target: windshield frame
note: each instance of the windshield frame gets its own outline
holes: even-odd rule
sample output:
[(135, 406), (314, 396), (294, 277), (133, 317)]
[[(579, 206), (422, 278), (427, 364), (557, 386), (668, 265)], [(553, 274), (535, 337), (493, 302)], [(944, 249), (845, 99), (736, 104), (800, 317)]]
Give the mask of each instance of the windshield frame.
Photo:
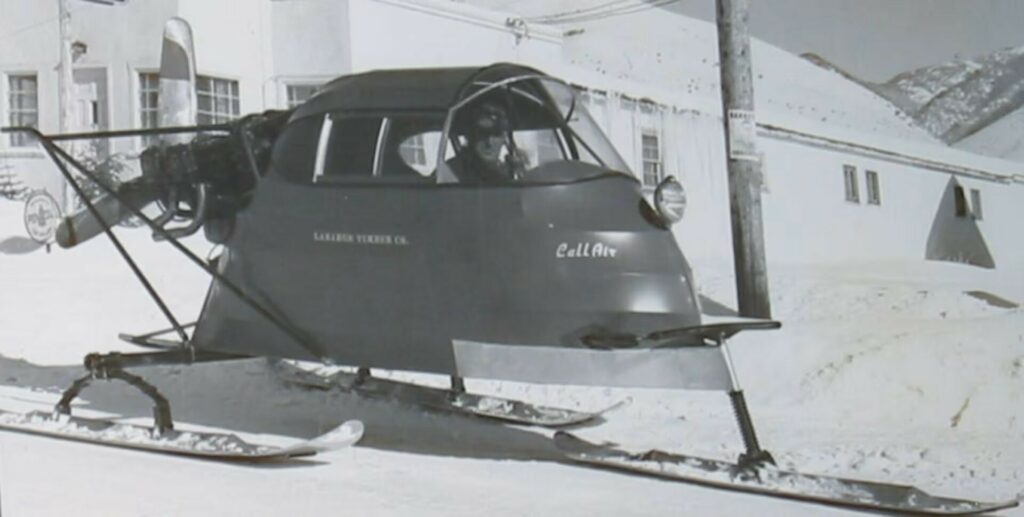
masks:
[[(567, 154), (574, 159), (566, 161), (582, 161), (579, 147), (597, 162), (599, 167), (613, 173), (620, 173), (631, 176), (631, 172), (606, 134), (586, 111), (589, 124), (593, 125), (604, 139), (621, 167), (613, 168), (606, 163), (606, 157), (597, 152), (570, 124), (571, 118), (581, 105), (581, 99), (575, 88), (564, 80), (544, 74), (536, 73), (519, 75), (492, 82), (482, 82), (472, 78), (462, 90), (474, 85), (481, 85), (480, 89), (458, 100), (447, 111), (439, 144), (436, 182), (441, 183), (458, 183), (459, 181), (444, 159), (446, 150), (453, 145), (451, 130), (457, 113), (464, 107), (482, 97), (496, 90), (507, 87), (515, 83), (525, 83), (533, 80), (539, 83), (546, 98), (539, 98), (527, 91), (518, 91), (519, 95), (527, 95), (535, 101), (545, 110), (551, 113), (558, 122), (556, 128), (564, 132)], [(544, 84), (549, 82), (562, 86), (572, 95), (568, 109), (563, 116), (559, 107), (559, 103)]]

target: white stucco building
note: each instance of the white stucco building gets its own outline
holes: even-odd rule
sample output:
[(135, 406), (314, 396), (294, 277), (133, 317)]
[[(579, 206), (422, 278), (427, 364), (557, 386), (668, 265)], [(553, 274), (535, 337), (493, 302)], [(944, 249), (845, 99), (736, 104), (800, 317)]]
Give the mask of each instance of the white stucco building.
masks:
[[(78, 44), (74, 67), (75, 126), (81, 129), (149, 128), (155, 123), (156, 85), (162, 27), (167, 18), (178, 15), (192, 24), (196, 47), (201, 121), (221, 120), (264, 109), (289, 107), (309, 96), (317, 86), (338, 75), (380, 68), (479, 65), (500, 61), (520, 62), (562, 77), (577, 86), (627, 162), (648, 187), (672, 173), (688, 188), (690, 208), (676, 232), (688, 256), (732, 260), (724, 141), (718, 96), (716, 43), (713, 25), (654, 10), (637, 11), (626, 18), (544, 18), (542, 14), (565, 10), (566, 2), (480, 0), (472, 3), (437, 0), (125, 0), (111, 5), (71, 0), (71, 39)], [(997, 267), (1024, 264), (1024, 242), (1014, 224), (1024, 220), (1024, 165), (978, 156), (941, 145), (879, 97), (837, 74), (819, 68), (770, 45), (754, 41), (756, 103), (765, 179), (763, 206), (769, 261), (823, 262), (944, 258)], [(59, 129), (58, 96), (59, 29), (57, 1), (0, 0), (0, 124), (34, 124), (47, 133)], [(0, 141), (0, 167), (17, 170), (27, 185), (58, 190), (55, 173), (39, 149), (15, 137)], [(136, 153), (144, 143), (136, 137), (115, 142), (113, 152)]]

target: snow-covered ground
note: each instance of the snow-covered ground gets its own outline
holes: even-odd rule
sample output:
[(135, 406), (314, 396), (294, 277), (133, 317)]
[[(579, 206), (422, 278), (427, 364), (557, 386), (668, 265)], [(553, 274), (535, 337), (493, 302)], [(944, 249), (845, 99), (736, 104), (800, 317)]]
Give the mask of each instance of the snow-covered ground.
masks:
[[(306, 391), (280, 383), (265, 360), (152, 369), (141, 372), (170, 398), (179, 427), (226, 429), (249, 438), (279, 442), (312, 436), (349, 418), (363, 419), (367, 434), (359, 446), (296, 465), (264, 467), (226, 465), (0, 432), (0, 514), (5, 516), (69, 515), (429, 515), (838, 515), (850, 512), (582, 468), (558, 461), (549, 432), (431, 413), (397, 403), (359, 399), (336, 393)], [(814, 267), (770, 264), (773, 308), (784, 329), (738, 336), (732, 350), (763, 443), (782, 464), (813, 472), (910, 483), (938, 494), (997, 500), (1015, 497), (1024, 487), (1024, 308), (1024, 278), (1019, 273), (985, 270), (945, 262)], [(21, 204), (0, 199), (0, 410), (48, 409), (71, 380), (81, 374), (80, 358), (90, 351), (133, 350), (116, 339), (117, 332), (141, 332), (166, 325), (108, 242), (98, 239), (73, 250), (44, 250), (29, 242), (21, 226)], [(589, 410), (627, 399), (631, 403), (608, 414), (606, 423), (578, 431), (584, 437), (618, 442), (631, 448), (656, 447), (730, 458), (741, 449), (725, 394), (526, 385), (469, 380), (469, 389)], [(195, 318), (207, 285), (203, 274), (165, 245), (150, 243), (147, 231), (120, 229), (120, 234), (183, 320)], [(150, 413), (146, 399), (120, 385), (100, 385), (86, 391), (75, 410), (83, 414), (114, 414), (145, 422)], [(718, 263), (698, 263), (695, 269), (709, 313), (732, 305), (730, 269)], [(204, 255), (210, 247), (199, 237), (189, 244)], [(1019, 508), (1004, 515), (1024, 515)]]

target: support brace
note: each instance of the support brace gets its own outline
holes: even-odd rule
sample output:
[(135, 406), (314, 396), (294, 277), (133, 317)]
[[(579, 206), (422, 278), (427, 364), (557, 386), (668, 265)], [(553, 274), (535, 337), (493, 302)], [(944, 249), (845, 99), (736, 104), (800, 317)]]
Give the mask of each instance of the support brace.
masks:
[(739, 455), (738, 463), (742, 470), (754, 470), (758, 467), (765, 464), (775, 464), (774, 457), (767, 451), (762, 449), (757, 438), (753, 423), (745, 398), (743, 391), (740, 386), (726, 341), (727, 337), (724, 331), (714, 335), (713, 339), (723, 354), (730, 377), (731, 389), (728, 394), (745, 448), (745, 452)]
[(744, 394), (742, 390), (729, 391), (729, 396), (744, 444), (746, 451), (739, 456), (738, 464), (743, 468), (754, 468), (763, 464), (776, 464), (770, 452), (761, 449), (745, 399)]
[(461, 394), (466, 392), (464, 380), (462, 377), (454, 375), (450, 376), (450, 381), (451, 391), (455, 394)]
[(87, 387), (95, 380), (121, 380), (138, 389), (153, 402), (154, 433), (158, 436), (174, 428), (169, 403), (157, 388), (138, 376), (127, 372), (124, 368), (132, 366), (183, 364), (241, 358), (245, 356), (202, 351), (197, 351), (191, 348), (183, 348), (170, 351), (132, 354), (111, 353), (107, 354), (90, 354), (85, 357), (84, 364), (88, 374), (74, 381), (70, 387), (65, 390), (54, 409), (56, 414), (71, 415), (71, 402)]

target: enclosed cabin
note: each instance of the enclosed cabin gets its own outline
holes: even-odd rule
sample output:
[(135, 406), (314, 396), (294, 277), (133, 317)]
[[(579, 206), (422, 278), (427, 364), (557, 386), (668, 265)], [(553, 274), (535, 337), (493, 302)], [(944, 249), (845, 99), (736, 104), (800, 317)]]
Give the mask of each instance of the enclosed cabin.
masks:
[[(656, 339), (661, 331), (698, 324), (701, 318), (689, 268), (670, 231), (672, 203), (654, 207), (644, 196), (639, 183), (581, 103), (570, 85), (530, 68), (505, 64), (491, 67), (378, 71), (338, 78), (293, 112), (275, 145), (268, 170), (247, 210), (240, 214), (221, 269), (251, 289), (327, 357), (340, 364), (465, 374), (468, 347), (595, 349), (644, 348), (683, 345), (686, 338)], [(195, 338), (198, 345), (221, 350), (311, 359), (308, 347), (302, 347), (214, 284)]]

